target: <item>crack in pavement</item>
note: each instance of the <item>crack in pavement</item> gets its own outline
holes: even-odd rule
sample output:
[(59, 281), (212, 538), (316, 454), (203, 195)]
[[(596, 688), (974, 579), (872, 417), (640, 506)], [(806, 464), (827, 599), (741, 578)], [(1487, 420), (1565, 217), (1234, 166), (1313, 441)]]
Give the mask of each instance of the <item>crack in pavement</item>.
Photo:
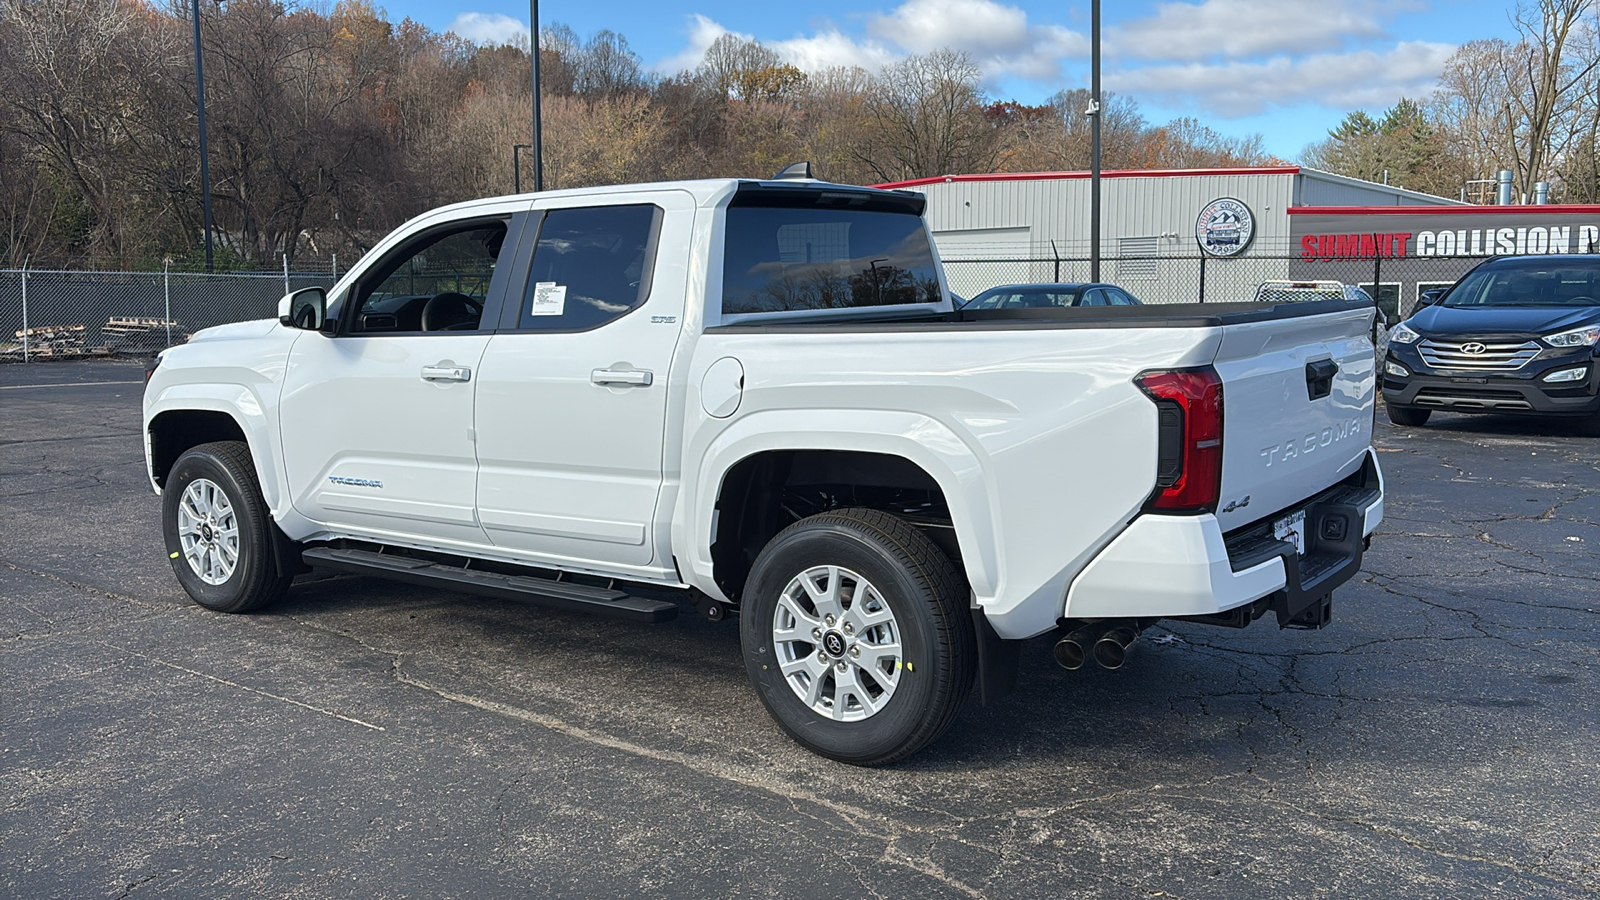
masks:
[(50, 572), (28, 568), (0, 558), (0, 565), (18, 574), (33, 576), (54, 582), (81, 592), (95, 594), (145, 608), (157, 609), (165, 606), (130, 596), (117, 593), (109, 589), (72, 580)]

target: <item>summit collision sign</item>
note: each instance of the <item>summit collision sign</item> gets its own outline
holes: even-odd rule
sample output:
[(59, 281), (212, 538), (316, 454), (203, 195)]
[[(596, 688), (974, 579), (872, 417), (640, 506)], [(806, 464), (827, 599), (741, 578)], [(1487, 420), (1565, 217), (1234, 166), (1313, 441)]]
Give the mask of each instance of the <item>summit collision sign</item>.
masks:
[(1600, 207), (1439, 207), (1422, 213), (1415, 208), (1302, 208), (1290, 210), (1291, 245), (1304, 260), (1397, 258), (1479, 258), (1504, 255), (1587, 253), (1600, 251)]

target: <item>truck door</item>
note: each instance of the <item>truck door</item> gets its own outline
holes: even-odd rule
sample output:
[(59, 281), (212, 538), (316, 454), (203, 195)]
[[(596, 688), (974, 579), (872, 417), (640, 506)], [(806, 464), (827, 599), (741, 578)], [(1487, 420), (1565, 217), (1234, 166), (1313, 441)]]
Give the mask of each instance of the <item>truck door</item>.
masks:
[(288, 364), (281, 399), (283, 452), (293, 504), (304, 516), (337, 530), (380, 539), (402, 537), (482, 546), (487, 540), (475, 517), (476, 452), (472, 434), (474, 394), (506, 274), (496, 263), (513, 230), (511, 217), (491, 217), (443, 225), (404, 241), (369, 267), (339, 304), (336, 334), (306, 333), (295, 343)]
[(537, 241), (509, 288), (499, 330), (483, 355), (476, 413), (479, 464), (478, 515), (493, 544), (553, 566), (661, 566), (651, 525), (663, 480), (664, 435), (667, 428), (669, 370), (681, 331), (694, 205), (688, 192), (633, 193), (608, 204), (599, 198), (538, 203)]

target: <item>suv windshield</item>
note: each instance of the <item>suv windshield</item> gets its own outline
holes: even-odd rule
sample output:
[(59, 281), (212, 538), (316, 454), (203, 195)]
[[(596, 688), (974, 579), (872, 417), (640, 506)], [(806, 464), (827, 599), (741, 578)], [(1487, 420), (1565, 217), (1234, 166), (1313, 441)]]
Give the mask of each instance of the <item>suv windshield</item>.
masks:
[(879, 201), (864, 192), (790, 191), (736, 198), (727, 211), (722, 304), (723, 314), (787, 312), (934, 303), (942, 301), (937, 270), (923, 220), (917, 212), (897, 210), (905, 201)]
[(1520, 264), (1481, 267), (1470, 273), (1442, 299), (1439, 305), (1446, 307), (1555, 307), (1600, 305), (1600, 257), (1593, 261), (1532, 261)]

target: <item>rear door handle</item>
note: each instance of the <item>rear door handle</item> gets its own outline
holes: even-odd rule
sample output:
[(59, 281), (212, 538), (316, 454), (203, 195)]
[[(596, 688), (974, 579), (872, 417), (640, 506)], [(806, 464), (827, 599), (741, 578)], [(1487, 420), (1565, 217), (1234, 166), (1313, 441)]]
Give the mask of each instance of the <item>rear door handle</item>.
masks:
[(432, 365), (421, 367), (421, 379), (428, 381), (457, 382), (465, 382), (470, 381), (471, 369), (467, 367), (443, 365)]
[(598, 385), (650, 386), (653, 382), (653, 373), (648, 370), (626, 369), (622, 370), (612, 369), (596, 369), (591, 372), (591, 382)]

